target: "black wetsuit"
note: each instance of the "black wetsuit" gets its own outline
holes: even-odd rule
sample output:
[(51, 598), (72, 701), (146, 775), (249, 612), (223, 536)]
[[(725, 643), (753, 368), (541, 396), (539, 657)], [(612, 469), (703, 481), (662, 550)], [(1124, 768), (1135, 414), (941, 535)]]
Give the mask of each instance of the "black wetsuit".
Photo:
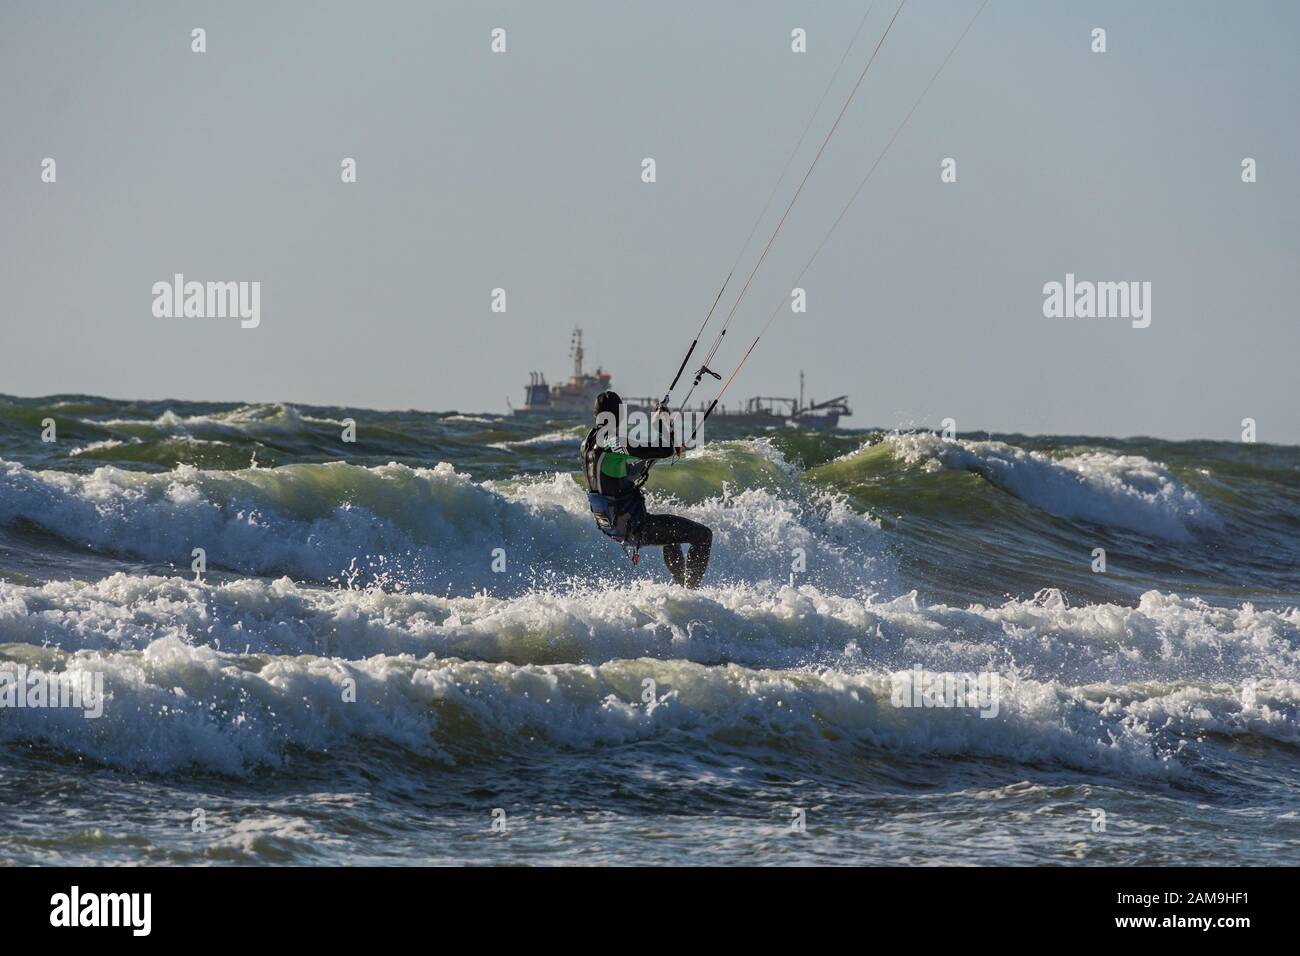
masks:
[[(646, 514), (644, 498), (636, 482), (652, 460), (671, 457), (675, 450), (669, 445), (642, 445), (629, 442), (623, 446), (599, 444), (600, 429), (593, 427), (582, 443), (583, 468), (593, 512), (602, 531), (616, 540), (637, 546), (662, 546), (664, 563), (675, 581), (690, 588), (698, 587), (709, 562), (712, 533), (708, 527), (677, 515)], [(690, 544), (689, 555), (683, 556), (680, 544)]]

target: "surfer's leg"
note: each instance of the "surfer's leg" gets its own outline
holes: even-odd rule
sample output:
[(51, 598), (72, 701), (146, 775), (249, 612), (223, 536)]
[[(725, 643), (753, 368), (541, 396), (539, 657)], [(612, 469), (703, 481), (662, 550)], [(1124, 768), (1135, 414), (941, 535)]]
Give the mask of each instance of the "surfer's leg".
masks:
[(686, 586), (690, 588), (698, 588), (707, 569), (710, 557), (712, 533), (708, 527), (693, 522), (689, 522), (696, 530), (692, 534), (691, 545), (686, 561)]
[[(644, 546), (662, 545), (664, 549), (664, 562), (676, 582), (690, 588), (698, 587), (708, 565), (712, 538), (712, 532), (708, 527), (680, 516), (672, 515), (647, 515), (640, 531), (640, 543)], [(690, 544), (689, 554), (683, 558), (679, 544)]]
[(664, 544), (662, 548), (663, 561), (674, 581), (680, 585), (685, 585), (685, 576), (686, 560), (679, 544)]
[(686, 560), (677, 542), (675, 522), (676, 518), (670, 515), (647, 514), (642, 522), (638, 535), (639, 545), (644, 546), (655, 546), (662, 545), (664, 563), (675, 583), (685, 585)]

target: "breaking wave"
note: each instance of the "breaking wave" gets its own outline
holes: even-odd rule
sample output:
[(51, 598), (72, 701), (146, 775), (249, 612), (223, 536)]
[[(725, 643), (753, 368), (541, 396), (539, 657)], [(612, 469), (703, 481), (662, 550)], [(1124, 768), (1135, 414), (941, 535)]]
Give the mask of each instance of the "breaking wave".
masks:
[(1165, 467), (1140, 456), (1099, 451), (1053, 456), (1042, 452), (1030, 451), (997, 441), (947, 441), (931, 433), (889, 435), (883, 443), (900, 462), (932, 471), (945, 470), (973, 472), (994, 486), (1051, 515), (1134, 531), (1159, 539), (1177, 542), (1190, 541), (1197, 529), (1216, 529), (1222, 526), (1218, 517), (1198, 495), (1175, 479)]
[[(76, 545), (174, 566), (189, 566), (193, 548), (203, 548), (209, 567), (259, 575), (282, 575), (313, 581), (363, 581), (381, 574), (393, 584), (432, 592), (517, 591), (546, 580), (610, 575), (611, 554), (621, 555), (617, 545), (594, 533), (585, 496), (568, 474), (523, 481), (477, 483), (445, 462), (427, 469), (393, 463), (371, 468), (340, 462), (210, 472), (185, 465), (159, 475), (103, 466), (88, 474), (30, 470), (16, 463), (0, 461), (0, 523), (27, 522)], [(725, 487), (738, 469), (751, 468), (777, 474), (762, 458), (757, 465), (713, 462), (712, 473), (679, 477), (683, 496), (698, 499), (684, 511), (714, 527), (720, 546), (714, 577), (725, 580), (785, 578), (796, 548), (805, 556), (810, 580), (855, 589), (870, 585), (879, 574), (879, 533), (874, 523), (835, 499), (801, 500), (755, 486), (733, 494)], [(669, 498), (650, 496), (651, 509), (669, 505)]]

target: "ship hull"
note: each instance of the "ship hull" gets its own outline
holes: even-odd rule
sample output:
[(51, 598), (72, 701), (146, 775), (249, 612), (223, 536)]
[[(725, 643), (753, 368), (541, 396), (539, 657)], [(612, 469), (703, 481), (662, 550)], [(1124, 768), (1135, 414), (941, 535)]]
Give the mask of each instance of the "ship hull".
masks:
[(713, 424), (748, 428), (791, 427), (824, 430), (831, 430), (838, 427), (839, 415), (808, 416), (794, 417), (779, 415), (715, 414), (709, 419)]

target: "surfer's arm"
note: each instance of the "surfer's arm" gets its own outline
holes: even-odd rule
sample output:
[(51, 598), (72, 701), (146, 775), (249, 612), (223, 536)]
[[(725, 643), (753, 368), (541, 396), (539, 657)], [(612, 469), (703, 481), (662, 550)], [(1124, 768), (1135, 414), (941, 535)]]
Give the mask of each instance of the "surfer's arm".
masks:
[(631, 458), (643, 460), (656, 460), (672, 456), (675, 452), (671, 442), (664, 444), (645, 444), (633, 442), (629, 440), (622, 444), (606, 446), (610, 455), (616, 456), (624, 460)]
[(636, 445), (629, 443), (624, 450), (633, 457), (644, 460), (655, 460), (670, 457), (675, 454), (675, 449), (670, 445)]
[[(658, 441), (646, 443), (627, 441), (624, 451), (628, 454), (642, 460), (657, 460), (672, 457), (677, 451), (673, 437), (671, 424), (660, 421), (657, 425)], [(669, 425), (665, 431), (664, 424)]]

